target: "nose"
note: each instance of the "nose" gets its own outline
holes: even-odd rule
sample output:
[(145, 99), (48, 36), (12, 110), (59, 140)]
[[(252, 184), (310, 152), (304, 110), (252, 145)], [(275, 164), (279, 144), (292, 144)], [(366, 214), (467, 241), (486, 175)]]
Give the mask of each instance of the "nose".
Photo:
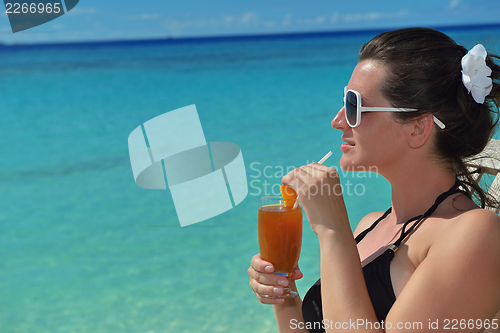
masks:
[(331, 123), (331, 125), (334, 129), (341, 130), (345, 129), (349, 127), (345, 118), (345, 111), (344, 107), (342, 107), (333, 119)]

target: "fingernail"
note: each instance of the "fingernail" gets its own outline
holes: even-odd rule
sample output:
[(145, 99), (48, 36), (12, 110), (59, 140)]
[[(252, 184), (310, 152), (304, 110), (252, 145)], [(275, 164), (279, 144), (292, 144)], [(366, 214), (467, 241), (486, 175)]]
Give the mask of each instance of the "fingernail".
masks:
[(279, 287), (274, 287), (273, 290), (274, 293), (278, 294), (282, 294), (283, 292), (283, 288)]
[(272, 273), (273, 271), (273, 267), (271, 266), (266, 266), (265, 268), (265, 272)]
[(279, 285), (286, 287), (288, 284), (288, 280), (284, 279), (279, 279), (278, 282)]

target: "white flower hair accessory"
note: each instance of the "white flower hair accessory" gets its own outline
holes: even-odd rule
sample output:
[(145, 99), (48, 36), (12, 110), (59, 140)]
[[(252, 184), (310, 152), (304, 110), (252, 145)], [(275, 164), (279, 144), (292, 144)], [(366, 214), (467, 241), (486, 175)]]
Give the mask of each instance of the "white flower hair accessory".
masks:
[(493, 71), (486, 65), (486, 60), (487, 52), (482, 44), (477, 44), (463, 57), (461, 62), (462, 66), (462, 80), (464, 85), (477, 103), (483, 104), (486, 96), (492, 91), (492, 79), (489, 77)]

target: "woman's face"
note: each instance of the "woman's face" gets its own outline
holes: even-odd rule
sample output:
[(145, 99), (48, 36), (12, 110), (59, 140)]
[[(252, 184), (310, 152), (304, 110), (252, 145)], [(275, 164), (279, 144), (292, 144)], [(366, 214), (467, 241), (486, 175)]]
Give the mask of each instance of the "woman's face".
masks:
[[(361, 116), (361, 124), (353, 129), (346, 123), (344, 106), (342, 107), (332, 122), (332, 127), (343, 132), (342, 137), (344, 143), (341, 147), (343, 154), (340, 161), (342, 169), (350, 171), (370, 171), (377, 171), (374, 167), (381, 171), (386, 168), (396, 167), (398, 159), (404, 158), (408, 146), (405, 142), (404, 131), (405, 125), (395, 121), (390, 112), (363, 112)], [(348, 84), (348, 89), (352, 89), (360, 93), (362, 100), (361, 105), (367, 107), (393, 107), (382, 95), (379, 90), (380, 85), (385, 76), (386, 69), (381, 63), (371, 60), (361, 61), (355, 68)]]

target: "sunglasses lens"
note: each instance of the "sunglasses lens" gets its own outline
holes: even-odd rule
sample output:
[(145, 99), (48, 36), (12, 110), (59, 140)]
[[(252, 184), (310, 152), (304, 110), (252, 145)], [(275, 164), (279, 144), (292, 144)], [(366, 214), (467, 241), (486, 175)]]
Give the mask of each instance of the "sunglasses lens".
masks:
[(345, 106), (346, 114), (346, 118), (348, 123), (351, 127), (355, 125), (357, 122), (357, 98), (356, 94), (350, 91), (348, 91), (346, 97)]

